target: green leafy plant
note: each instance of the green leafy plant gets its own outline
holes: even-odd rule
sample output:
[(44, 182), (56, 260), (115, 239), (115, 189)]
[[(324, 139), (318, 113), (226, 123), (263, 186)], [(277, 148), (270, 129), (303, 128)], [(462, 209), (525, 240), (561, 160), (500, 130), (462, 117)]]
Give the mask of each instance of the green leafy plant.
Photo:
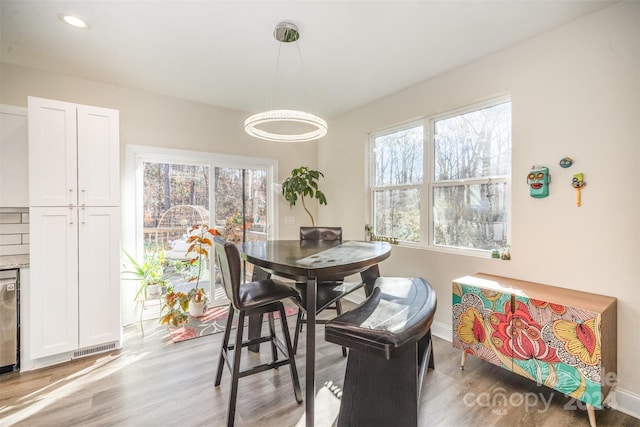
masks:
[(307, 207), (305, 201), (305, 196), (317, 199), (320, 204), (327, 205), (326, 195), (318, 189), (318, 181), (320, 177), (324, 177), (324, 174), (316, 170), (312, 170), (306, 166), (302, 166), (291, 171), (291, 176), (282, 183), (282, 194), (289, 203), (291, 207), (295, 206), (299, 195), (302, 202), (303, 208), (311, 218), (312, 226), (316, 226), (313, 216)]
[(122, 273), (124, 280), (135, 280), (139, 282), (139, 287), (134, 299), (140, 299), (141, 297), (148, 298), (148, 290), (151, 285), (157, 285), (164, 287), (167, 285), (170, 274), (165, 271), (166, 265), (164, 251), (152, 252), (146, 252), (142, 263), (140, 263), (131, 255), (127, 252), (123, 250), (124, 254), (128, 260), (129, 264), (123, 264), (124, 269)]

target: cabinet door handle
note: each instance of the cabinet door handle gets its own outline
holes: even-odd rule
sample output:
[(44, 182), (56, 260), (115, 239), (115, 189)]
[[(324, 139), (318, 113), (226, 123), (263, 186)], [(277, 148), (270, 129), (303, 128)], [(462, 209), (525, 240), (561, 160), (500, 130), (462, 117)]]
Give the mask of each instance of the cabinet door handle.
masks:
[(81, 203), (84, 207), (85, 201), (85, 189), (82, 189), (81, 192)]
[(73, 189), (71, 188), (69, 188), (69, 205), (71, 208), (74, 204), (73, 195)]
[(83, 224), (85, 224), (86, 217), (85, 219), (86, 214), (85, 211), (85, 207), (83, 204), (81, 211), (82, 209), (82, 215), (81, 224), (85, 225)]

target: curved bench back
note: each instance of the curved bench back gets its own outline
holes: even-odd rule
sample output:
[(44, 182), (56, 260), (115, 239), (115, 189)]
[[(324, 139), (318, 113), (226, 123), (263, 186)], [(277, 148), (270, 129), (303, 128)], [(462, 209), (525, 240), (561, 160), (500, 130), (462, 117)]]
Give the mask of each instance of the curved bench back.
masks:
[(394, 349), (398, 349), (407, 343), (419, 341), (429, 330), (435, 314), (437, 303), (435, 292), (429, 283), (424, 278), (403, 278), (381, 277), (375, 281), (373, 292), (366, 301), (354, 309), (330, 321), (325, 328), (325, 338), (331, 342), (355, 349), (375, 349), (385, 352), (385, 357), (389, 358)]

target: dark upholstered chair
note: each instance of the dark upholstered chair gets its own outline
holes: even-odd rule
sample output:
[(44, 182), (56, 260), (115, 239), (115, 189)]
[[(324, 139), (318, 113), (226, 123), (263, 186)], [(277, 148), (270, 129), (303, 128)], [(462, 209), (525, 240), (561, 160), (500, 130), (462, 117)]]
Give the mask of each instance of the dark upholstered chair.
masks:
[[(281, 282), (270, 279), (254, 281), (249, 283), (241, 284), (241, 260), (238, 248), (232, 244), (217, 236), (214, 243), (224, 289), (228, 298), (231, 302), (222, 344), (215, 382), (216, 387), (220, 385), (223, 370), (226, 363), (232, 374), (227, 426), (233, 426), (235, 418), (235, 412), (238, 384), (239, 378), (249, 375), (285, 365), (289, 365), (295, 397), (298, 403), (302, 402), (301, 391), (284, 307), (282, 300), (291, 299), (299, 303), (300, 296), (295, 288)], [(272, 350), (272, 362), (259, 365), (240, 371), (241, 348), (262, 343), (270, 341)], [(268, 313), (269, 323), (269, 335), (243, 341), (243, 332), (246, 316), (257, 315), (261, 318), (264, 313)], [(275, 330), (274, 312), (279, 312), (284, 342), (276, 337)], [(239, 318), (236, 330), (235, 344), (229, 344), (235, 310), (239, 312)], [(284, 355), (285, 359), (278, 360), (278, 350)]]
[[(343, 276), (329, 281), (322, 281), (318, 283), (317, 292), (316, 315), (327, 309), (336, 310), (337, 315), (343, 314), (341, 299), (350, 293), (364, 286), (364, 284), (359, 282), (349, 283), (343, 281)], [(342, 241), (342, 227), (300, 227), (300, 241), (303, 246), (306, 241), (310, 243), (320, 241)], [(297, 320), (293, 348), (296, 353), (300, 332), (306, 321), (305, 317), (306, 305), (306, 283), (297, 283), (296, 286), (302, 297), (301, 310), (299, 310)], [(317, 318), (316, 323), (326, 323), (328, 320), (318, 320)], [(343, 356), (347, 355), (346, 348), (343, 347)]]

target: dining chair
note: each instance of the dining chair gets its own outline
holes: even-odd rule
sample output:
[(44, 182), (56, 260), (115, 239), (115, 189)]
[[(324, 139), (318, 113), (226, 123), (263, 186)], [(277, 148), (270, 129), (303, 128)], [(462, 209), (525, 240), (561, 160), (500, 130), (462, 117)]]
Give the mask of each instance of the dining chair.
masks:
[[(341, 299), (352, 292), (364, 286), (362, 282), (344, 282), (344, 277), (333, 277), (335, 278), (324, 279), (318, 282), (317, 291), (316, 315), (327, 309), (335, 310), (337, 316), (343, 313)], [(311, 243), (321, 241), (342, 241), (342, 227), (312, 227), (302, 226), (299, 232), (301, 246), (307, 242)], [(306, 324), (305, 312), (307, 311), (306, 302), (306, 283), (296, 283), (296, 288), (301, 295), (301, 303), (297, 318), (293, 344), (294, 354), (297, 353), (298, 342), (300, 333), (304, 324)], [(320, 324), (327, 323), (328, 319), (316, 319), (316, 323)], [(347, 357), (347, 349), (342, 347), (343, 356)]]
[[(226, 241), (219, 236), (214, 239), (215, 250), (225, 293), (230, 301), (228, 318), (223, 338), (215, 381), (215, 385), (219, 387), (225, 363), (231, 372), (231, 385), (227, 423), (228, 427), (234, 425), (236, 404), (239, 378), (282, 366), (289, 365), (295, 398), (298, 403), (302, 402), (301, 391), (283, 301), (289, 299), (299, 304), (300, 296), (296, 289), (282, 282), (273, 279), (259, 280), (241, 284), (241, 260), (239, 251), (236, 245)], [(241, 352), (243, 347), (259, 344), (265, 342), (271, 342), (272, 361), (241, 370)], [(243, 340), (243, 332), (246, 316), (258, 315), (261, 319), (264, 313), (268, 313), (269, 335)], [(275, 335), (274, 311), (279, 313), (284, 343)], [(240, 315), (236, 328), (235, 343), (229, 343), (235, 310)], [(278, 360), (278, 350), (284, 355), (284, 359)]]

